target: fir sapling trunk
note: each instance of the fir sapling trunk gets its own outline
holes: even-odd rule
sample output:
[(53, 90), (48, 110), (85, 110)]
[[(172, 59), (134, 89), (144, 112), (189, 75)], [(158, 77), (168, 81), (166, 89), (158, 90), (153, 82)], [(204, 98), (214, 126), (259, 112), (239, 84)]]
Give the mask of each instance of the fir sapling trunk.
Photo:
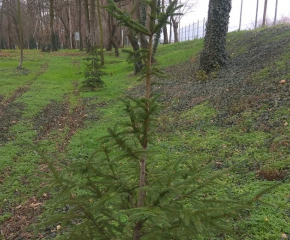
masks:
[[(144, 133), (142, 145), (142, 148), (144, 152), (143, 158), (140, 161), (140, 169), (139, 186), (138, 207), (143, 207), (144, 205), (145, 200), (146, 196), (146, 192), (142, 189), (145, 187), (146, 183), (146, 153), (148, 141), (149, 127), (150, 122), (149, 115), (150, 107), (151, 87), (151, 67), (152, 63), (151, 60), (152, 56), (153, 40), (153, 35), (149, 35), (148, 57), (146, 63), (146, 97), (146, 116), (147, 116), (144, 123)], [(141, 233), (143, 224), (142, 220), (135, 223), (133, 238), (134, 240), (138, 240), (141, 238), (142, 234)]]

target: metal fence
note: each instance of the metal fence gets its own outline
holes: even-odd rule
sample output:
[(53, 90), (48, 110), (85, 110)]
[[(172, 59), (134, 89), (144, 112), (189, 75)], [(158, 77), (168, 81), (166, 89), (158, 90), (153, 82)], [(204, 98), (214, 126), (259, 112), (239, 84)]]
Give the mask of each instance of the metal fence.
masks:
[(198, 21), (195, 23), (190, 24), (179, 29), (179, 40), (182, 41), (192, 40), (200, 38), (203, 38), (205, 33), (205, 24), (206, 22), (205, 17), (202, 21)]
[[(281, 12), (285, 12), (284, 19), (277, 19), (278, 0), (272, 0), (268, 1), (268, 6), (266, 6), (267, 12), (264, 13), (265, 10), (264, 0), (255, 0), (257, 1), (249, 0), (243, 0), (237, 1), (237, 0), (233, 2), (233, 7), (236, 14), (231, 14), (230, 22), (229, 27), (229, 32), (240, 30), (249, 29), (253, 29), (257, 27), (261, 27), (263, 22), (262, 18), (264, 14), (266, 15), (265, 20), (265, 26), (272, 26), (284, 21), (290, 23), (290, 9), (287, 11), (283, 9), (283, 3), (280, 7)], [(206, 18), (202, 18), (204, 19), (193, 22), (193, 21), (186, 25), (179, 28), (179, 41), (187, 41), (205, 37)], [(181, 22), (182, 26), (183, 21), (189, 22), (187, 17), (186, 19), (182, 18)], [(251, 11), (245, 7), (251, 6)], [(284, 1), (285, 2), (287, 0), (281, 0), (280, 3)], [(247, 5), (243, 5), (244, 2)]]

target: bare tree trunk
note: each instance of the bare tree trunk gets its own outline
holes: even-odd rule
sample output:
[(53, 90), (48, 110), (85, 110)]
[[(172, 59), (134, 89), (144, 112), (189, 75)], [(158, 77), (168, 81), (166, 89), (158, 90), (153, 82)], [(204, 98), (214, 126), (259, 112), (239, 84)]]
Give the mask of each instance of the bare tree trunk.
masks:
[[(164, 40), (163, 44), (168, 44), (168, 35), (167, 28), (166, 24), (163, 28), (163, 36)], [(165, 0), (162, 0), (162, 12), (164, 12), (165, 8)]]
[(107, 42), (106, 51), (112, 51), (111, 37), (112, 35), (112, 18), (110, 14), (108, 12), (108, 20), (107, 25), (108, 23), (108, 29), (109, 33), (108, 35)]
[(81, 0), (78, 0), (78, 17), (79, 17), (78, 21), (79, 19), (78, 23), (80, 42), (79, 50), (82, 51), (83, 51), (83, 44), (82, 29), (82, 9)]
[(179, 23), (173, 18), (172, 17), (172, 22), (174, 34), (174, 43), (180, 42), (179, 41), (178, 30)]
[(8, 15), (7, 17), (8, 25), (8, 49), (12, 49), (12, 44), (11, 29), (11, 19)]
[(118, 42), (117, 44), (115, 33), (116, 35), (116, 29), (117, 27), (112, 16), (109, 15), (108, 18), (108, 27), (109, 33), (107, 51), (111, 51), (113, 45), (115, 52), (115, 56), (118, 57), (119, 57), (119, 55)]
[(71, 49), (75, 48), (73, 46), (73, 41), (72, 36), (73, 38), (72, 34), (71, 17), (71, 7), (69, 4), (68, 9), (68, 16), (69, 32), (69, 37), (70, 45), (70, 49)]
[(1, 47), (3, 38), (3, 7), (4, 3), (2, 1), (2, 5), (0, 11), (0, 49), (1, 51)]
[(51, 46), (50, 50), (52, 51), (56, 51), (57, 50), (55, 44), (56, 46), (55, 41), (54, 24), (54, 0), (49, 0), (49, 10), (50, 22), (50, 26), (51, 42)]
[(242, 15), (243, 5), (243, 0), (241, 0), (241, 4), (240, 13), (239, 28), (239, 32), (241, 29)]
[(86, 27), (86, 44), (87, 52), (90, 52), (91, 50), (91, 39), (90, 32), (91, 32), (90, 28), (89, 13), (88, 0), (84, 0), (85, 17)]
[(168, 36), (167, 26), (166, 25), (163, 29), (163, 36), (164, 40), (163, 44), (168, 44), (169, 43)]
[(172, 16), (170, 19), (170, 28), (169, 41), (170, 45), (172, 42)]
[(95, 20), (96, 22), (95, 15), (95, 9), (96, 7), (95, 0), (90, 0), (90, 12), (89, 10), (90, 14), (90, 29), (91, 43), (93, 46), (96, 45), (95, 28)]
[(104, 49), (103, 44), (103, 30), (101, 16), (100, 4), (100, 0), (97, 0), (97, 8), (98, 20), (99, 24), (100, 36), (100, 42), (99, 40), (100, 48), (100, 53), (101, 61), (101, 65), (104, 65), (104, 54), (103, 47)]
[(258, 12), (259, 4), (259, 0), (257, 0), (256, 8), (256, 12), (255, 23), (255, 30), (257, 26), (257, 24)]
[(276, 0), (275, 9), (274, 23), (274, 27), (276, 25), (277, 17), (277, 12), (278, 4), (278, 0)]
[(18, 0), (17, 3), (17, 7), (18, 23), (19, 42), (20, 52), (20, 58), (19, 63), (17, 68), (20, 69), (22, 68), (23, 58), (23, 29), (21, 15), (21, 5), (20, 0)]
[(262, 27), (265, 27), (266, 23), (266, 18), (267, 8), (267, 4), (268, 0), (265, 0), (264, 4), (264, 8), (263, 19)]

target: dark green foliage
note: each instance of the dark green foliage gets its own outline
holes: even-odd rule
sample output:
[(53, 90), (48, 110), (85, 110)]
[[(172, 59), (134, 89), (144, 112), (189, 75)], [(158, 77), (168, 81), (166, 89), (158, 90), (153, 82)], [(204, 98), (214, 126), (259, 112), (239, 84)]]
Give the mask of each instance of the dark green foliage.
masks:
[(36, 42), (33, 36), (31, 35), (30, 34), (29, 41), (29, 49), (36, 49), (37, 47)]
[(5, 40), (6, 39), (2, 38), (0, 40), (0, 49), (6, 49), (7, 48), (6, 45)]
[[(45, 192), (50, 191), (52, 195), (52, 207), (44, 218), (44, 222), (38, 225), (38, 230), (49, 224), (57, 224), (61, 226), (63, 236), (58, 236), (63, 239), (132, 239), (132, 228), (136, 222), (142, 222), (141, 239), (198, 239), (198, 236), (209, 237), (219, 233), (235, 234), (232, 230), (227, 228), (226, 219), (235, 216), (244, 209), (249, 209), (253, 202), (257, 201), (260, 196), (271, 189), (263, 190), (250, 196), (242, 195), (234, 195), (221, 181), (233, 168), (215, 172), (212, 171), (213, 166), (198, 167), (195, 161), (184, 158), (180, 159), (172, 157), (165, 159), (157, 156), (157, 152), (149, 149), (145, 151), (141, 145), (146, 138), (152, 147), (154, 140), (154, 124), (159, 107), (158, 98), (154, 97), (148, 100), (144, 98), (124, 100), (126, 112), (130, 119), (127, 123), (123, 123), (121, 130), (117, 124), (114, 128), (108, 128), (108, 135), (100, 139), (100, 143), (95, 152), (87, 159), (79, 159), (66, 166), (48, 158), (39, 153), (53, 174), (40, 173), (42, 180), (46, 178), (47, 186), (41, 190)], [(138, 197), (140, 190), (138, 185), (139, 173), (139, 161), (145, 154), (148, 163), (146, 170), (146, 199), (143, 207), (138, 207)], [(224, 196), (217, 196), (215, 189), (219, 187), (219, 194), (224, 188)], [(151, 123), (151, 131), (146, 132), (147, 122)]]
[(54, 51), (57, 51), (59, 47), (59, 37), (57, 33), (56, 35), (55, 31), (52, 35), (52, 47), (51, 45), (52, 49), (50, 50)]
[(204, 47), (200, 57), (200, 69), (205, 71), (207, 73), (212, 72), (210, 71), (215, 70), (220, 66), (225, 65), (228, 60), (226, 49), (226, 37), (228, 30), (229, 18), (229, 14), (231, 10), (231, 6), (232, 2), (231, 0), (210, 0), (209, 5), (208, 15), (208, 19), (206, 25), (206, 33), (204, 41)]
[(96, 47), (92, 49), (90, 54), (88, 58), (83, 59), (87, 61), (86, 65), (86, 69), (84, 73), (85, 79), (82, 83), (81, 89), (85, 90), (89, 90), (93, 91), (97, 89), (97, 88), (101, 88), (105, 86), (105, 84), (101, 78), (106, 73), (100, 69), (104, 68), (101, 64), (101, 62), (97, 48)]
[(50, 52), (51, 48), (51, 45), (46, 43), (43, 43), (39, 46), (41, 46), (41, 51), (46, 52)]

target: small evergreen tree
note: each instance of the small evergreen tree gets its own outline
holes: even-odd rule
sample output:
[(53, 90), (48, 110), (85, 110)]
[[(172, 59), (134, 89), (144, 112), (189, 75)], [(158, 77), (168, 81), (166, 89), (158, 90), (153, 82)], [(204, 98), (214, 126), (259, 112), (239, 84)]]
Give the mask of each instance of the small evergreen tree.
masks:
[(232, 169), (226, 169), (212, 174), (212, 166), (198, 167), (196, 163), (189, 159), (162, 158), (149, 148), (154, 140), (154, 128), (159, 107), (158, 97), (151, 95), (151, 76), (160, 75), (160, 71), (153, 67), (151, 61), (153, 50), (153, 37), (165, 24), (167, 20), (176, 10), (176, 1), (167, 8), (166, 12), (157, 14), (157, 7), (156, 0), (146, 2), (151, 8), (149, 29), (133, 20), (120, 10), (112, 0), (106, 9), (123, 24), (137, 31), (141, 31), (149, 37), (149, 49), (143, 56), (147, 65), (143, 70), (144, 75), (146, 92), (145, 96), (137, 99), (129, 98), (124, 99), (125, 110), (129, 118), (128, 122), (122, 124), (122, 128), (118, 125), (108, 129), (108, 135), (102, 138), (98, 148), (88, 159), (79, 159), (66, 166), (60, 164), (42, 155), (42, 158), (53, 174), (43, 174), (49, 182), (41, 191), (53, 191), (52, 206), (46, 222), (40, 223), (38, 227), (49, 224), (58, 224), (61, 228), (59, 239), (103, 239), (112, 240), (131, 239), (136, 240), (161, 239), (196, 239), (210, 237), (217, 233), (232, 232), (227, 227), (225, 220), (229, 217), (233, 217), (242, 210), (251, 207), (252, 203), (258, 200), (261, 195), (270, 189), (263, 190), (252, 197), (230, 196), (224, 200), (219, 200), (215, 194), (217, 187), (222, 188), (219, 179)]
[(97, 88), (101, 88), (105, 86), (105, 84), (101, 78), (105, 73), (106, 72), (102, 71), (103, 66), (102, 66), (97, 47), (92, 47), (88, 58), (83, 59), (87, 61), (86, 65), (86, 69), (84, 73), (85, 79), (82, 83), (81, 88), (85, 90), (89, 90), (93, 91), (97, 89)]

